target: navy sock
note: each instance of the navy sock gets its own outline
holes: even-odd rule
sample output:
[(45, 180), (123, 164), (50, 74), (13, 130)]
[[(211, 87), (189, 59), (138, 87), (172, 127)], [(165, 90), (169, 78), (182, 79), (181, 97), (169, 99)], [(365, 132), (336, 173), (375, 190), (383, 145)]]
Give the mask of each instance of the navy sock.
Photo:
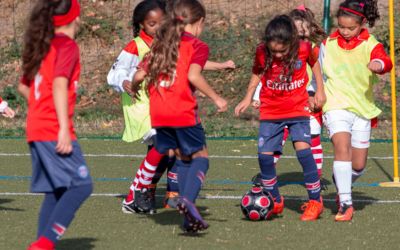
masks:
[(50, 215), (53, 211), (58, 201), (66, 190), (65, 188), (60, 188), (62, 189), (58, 189), (54, 192), (50, 193), (46, 193), (44, 199), (42, 203), (41, 208), (39, 215), (38, 227), (37, 238), (41, 237), (40, 236), (44, 231), (48, 223)]
[(310, 200), (315, 200), (319, 201), (320, 199), (320, 177), (319, 179), (317, 168), (311, 149), (306, 149), (297, 151), (296, 152), (297, 157), (303, 169), (304, 179), (305, 184), (309, 197)]
[(76, 212), (85, 200), (89, 197), (92, 192), (93, 188), (92, 184), (80, 186), (67, 189), (58, 201), (51, 214), (48, 214), (49, 217), (47, 225), (43, 232), (40, 236), (43, 236), (51, 241), (55, 243), (59, 240), (64, 233), (66, 229), (70, 224), (73, 219)]
[(274, 165), (274, 157), (273, 155), (261, 154), (259, 152), (258, 156), (259, 164), (260, 167), (263, 186), (263, 188), (269, 192), (270, 192), (273, 197), (277, 202), (281, 202), (281, 197), (279, 192), (277, 178), (276, 173), (276, 169)]
[(194, 203), (195, 203), (196, 198), (197, 198), (205, 178), (207, 172), (209, 167), (209, 158), (200, 157), (198, 158), (194, 158), (191, 162), (191, 164), (187, 174), (187, 180), (185, 185), (184, 192), (180, 194), (185, 197), (190, 201)]
[(170, 164), (170, 157), (168, 156), (164, 156), (161, 160), (157, 166), (155, 175), (153, 176), (152, 180), (152, 184), (157, 184), (166, 170), (167, 170)]
[(190, 167), (190, 163), (188, 162), (183, 162), (182, 160), (178, 160), (178, 158), (175, 163), (177, 169), (178, 177), (178, 186), (180, 195), (182, 195), (185, 188), (186, 183), (187, 179), (187, 175)]
[(179, 192), (178, 175), (177, 165), (175, 163), (176, 160), (174, 156), (172, 159), (171, 157), (170, 163), (167, 174), (167, 191), (170, 192)]

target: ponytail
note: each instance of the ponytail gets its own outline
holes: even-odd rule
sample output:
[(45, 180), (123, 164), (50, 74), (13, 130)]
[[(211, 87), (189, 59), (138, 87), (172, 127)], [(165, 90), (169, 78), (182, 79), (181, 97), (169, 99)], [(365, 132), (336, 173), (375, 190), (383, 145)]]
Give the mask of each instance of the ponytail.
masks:
[(205, 18), (205, 8), (198, 0), (177, 0), (175, 1), (170, 1), (167, 7), (167, 16), (161, 26), (158, 30), (154, 39), (151, 51), (148, 55), (149, 59), (149, 70), (146, 79), (149, 84), (153, 84), (158, 88), (158, 81), (161, 80), (167, 82), (167, 87), (173, 83), (179, 52), (179, 47), (181, 39), (185, 26), (189, 24), (194, 24), (202, 18)]
[(39, 70), (42, 61), (50, 49), (51, 41), (53, 39), (55, 27), (53, 21), (53, 16), (67, 14), (71, 7), (71, 0), (39, 0), (33, 9), (29, 19), (29, 23), (24, 36), (24, 46), (22, 60), (23, 75), (28, 80), (32, 80)]
[(344, 16), (353, 16), (361, 25), (365, 20), (369, 25), (369, 27), (374, 27), (375, 23), (380, 17), (378, 7), (377, 0), (347, 0), (340, 4), (339, 9), (337, 13), (337, 17)]

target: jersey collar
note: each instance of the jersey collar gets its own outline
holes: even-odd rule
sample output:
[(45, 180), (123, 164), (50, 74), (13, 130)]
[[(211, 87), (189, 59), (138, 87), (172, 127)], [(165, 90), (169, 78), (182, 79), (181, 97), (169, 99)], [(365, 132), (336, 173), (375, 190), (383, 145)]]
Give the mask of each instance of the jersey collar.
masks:
[(142, 29), (139, 34), (139, 37), (143, 39), (143, 41), (149, 46), (147, 47), (151, 47), (152, 41), (153, 41), (153, 37), (149, 35), (145, 32)]

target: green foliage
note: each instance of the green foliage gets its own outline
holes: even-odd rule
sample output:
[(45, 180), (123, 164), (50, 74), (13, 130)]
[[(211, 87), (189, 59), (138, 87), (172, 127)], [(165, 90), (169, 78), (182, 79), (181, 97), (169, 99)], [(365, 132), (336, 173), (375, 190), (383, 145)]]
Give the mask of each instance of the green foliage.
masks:
[(2, 94), (1, 95), (3, 99), (7, 101), (10, 107), (15, 108), (19, 107), (25, 110), (27, 105), (26, 100), (18, 93), (16, 88), (13, 86), (6, 86), (3, 90)]
[(84, 37), (91, 36), (100, 39), (109, 45), (113, 44), (115, 38), (118, 37), (121, 39), (123, 38), (123, 28), (121, 24), (116, 20), (112, 18), (106, 18), (102, 16), (84, 16), (80, 31), (77, 37)]

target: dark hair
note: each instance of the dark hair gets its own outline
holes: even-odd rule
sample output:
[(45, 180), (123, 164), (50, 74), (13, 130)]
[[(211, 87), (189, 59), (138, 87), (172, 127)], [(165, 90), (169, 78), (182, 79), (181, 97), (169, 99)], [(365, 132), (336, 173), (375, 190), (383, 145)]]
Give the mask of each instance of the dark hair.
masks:
[(327, 35), (315, 19), (315, 15), (314, 14), (309, 8), (305, 8), (305, 10), (295, 9), (290, 12), (289, 15), (294, 21), (298, 20), (304, 22), (308, 22), (310, 25), (310, 35), (309, 40), (316, 44), (318, 46), (321, 44), (324, 39), (326, 39)]
[(167, 15), (164, 21), (156, 33), (149, 56), (149, 69), (146, 79), (148, 83), (158, 86), (158, 81), (160, 75), (171, 84), (173, 80), (179, 53), (179, 46), (184, 29), (187, 24), (194, 24), (206, 16), (205, 8), (198, 0), (175, 0), (169, 2), (167, 6)]
[[(337, 13), (337, 17), (344, 16), (350, 16), (356, 19), (358, 23), (363, 24), (361, 23), (364, 21), (364, 17), (366, 19), (370, 27), (372, 27), (375, 25), (375, 21), (379, 19), (380, 17), (379, 11), (378, 8), (377, 0), (347, 0), (343, 2), (342, 2)], [(344, 8), (349, 9), (356, 12), (361, 14), (362, 15), (358, 15), (342, 8)]]
[(276, 42), (284, 44), (289, 46), (289, 50), (288, 55), (283, 58), (284, 66), (285, 64), (282, 74), (286, 76), (285, 78), (287, 82), (290, 82), (293, 74), (295, 65), (298, 57), (299, 41), (298, 33), (295, 25), (292, 19), (287, 15), (279, 15), (272, 19), (268, 24), (265, 30), (265, 35), (264, 39), (265, 45), (266, 50), (265, 71), (269, 69), (272, 65), (273, 57), (268, 45), (272, 42)]
[(148, 13), (153, 10), (160, 9), (165, 12), (165, 1), (161, 0), (144, 0), (137, 5), (133, 11), (132, 20), (133, 29), (133, 33), (134, 37), (138, 36), (141, 29), (140, 25), (145, 19)]
[(22, 65), (24, 77), (29, 80), (32, 80), (40, 68), (41, 62), (48, 52), (50, 48), (52, 38), (54, 37), (53, 15), (64, 15), (71, 9), (71, 0), (39, 0), (34, 7), (31, 13), (28, 26), (25, 32), (24, 41), (24, 46), (22, 58)]

